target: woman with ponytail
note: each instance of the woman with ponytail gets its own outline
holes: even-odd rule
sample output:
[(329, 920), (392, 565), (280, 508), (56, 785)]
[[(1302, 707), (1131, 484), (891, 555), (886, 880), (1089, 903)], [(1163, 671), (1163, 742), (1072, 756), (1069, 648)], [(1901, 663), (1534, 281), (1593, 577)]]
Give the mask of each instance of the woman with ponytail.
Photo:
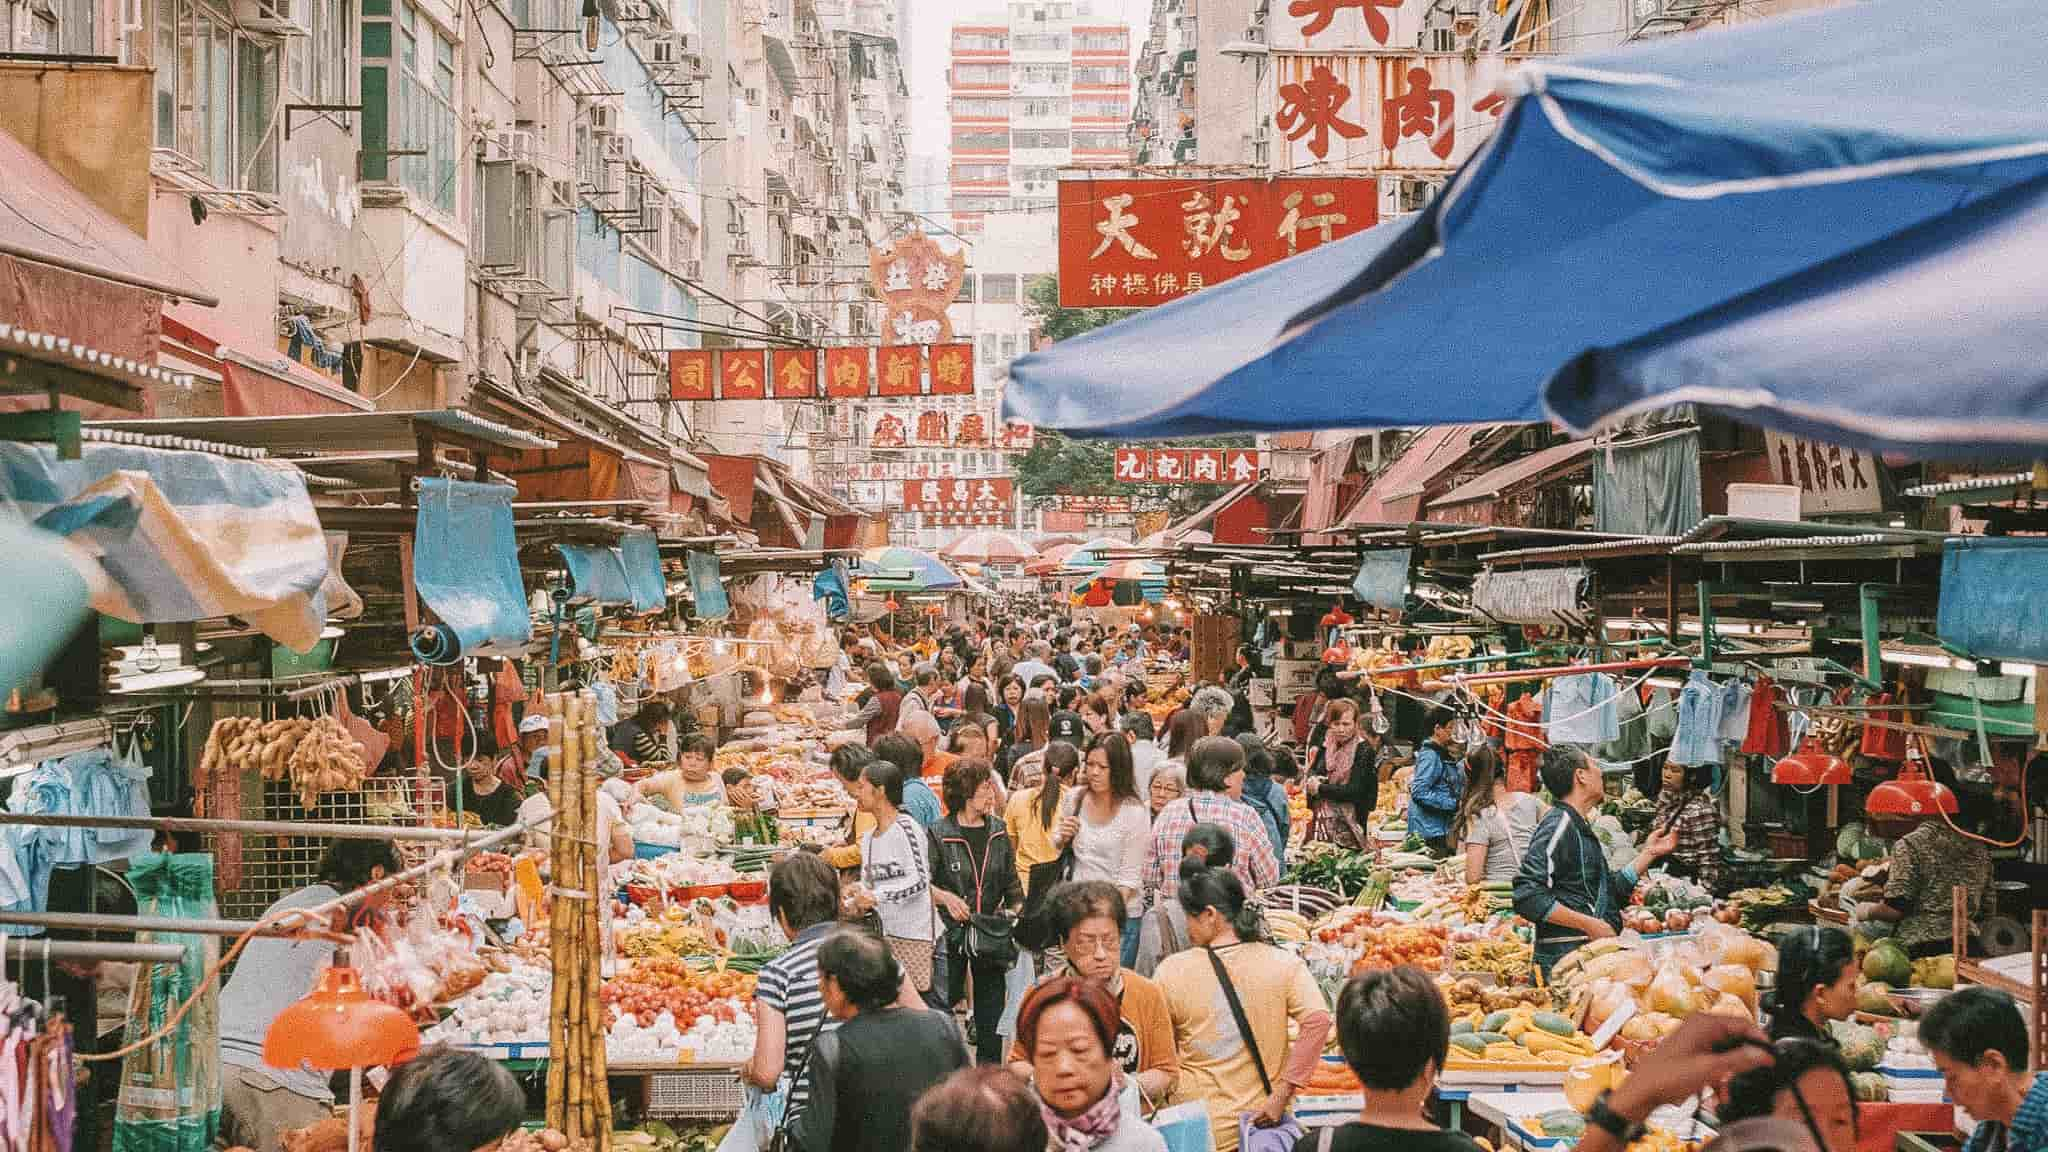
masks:
[(1857, 986), (1860, 975), (1850, 934), (1831, 926), (1811, 925), (1789, 934), (1780, 945), (1777, 979), (1770, 1010), (1769, 1031), (1771, 1040), (1812, 1039), (1832, 1046), (1837, 1043), (1827, 1023), (1848, 1018), (1856, 1011)]
[[(1191, 948), (1162, 959), (1154, 978), (1165, 996), (1182, 1062), (1173, 1102), (1205, 1101), (1217, 1152), (1236, 1152), (1244, 1142), (1253, 1149), (1290, 1148), (1301, 1130), (1288, 1113), (1296, 1093), (1317, 1066), (1332, 1020), (1320, 988), (1301, 958), (1266, 941), (1257, 913), (1237, 875), (1200, 851), (1184, 854), (1178, 869), (1177, 902), (1185, 915)], [(1297, 1028), (1295, 1042), (1287, 1041), (1290, 1022)]]

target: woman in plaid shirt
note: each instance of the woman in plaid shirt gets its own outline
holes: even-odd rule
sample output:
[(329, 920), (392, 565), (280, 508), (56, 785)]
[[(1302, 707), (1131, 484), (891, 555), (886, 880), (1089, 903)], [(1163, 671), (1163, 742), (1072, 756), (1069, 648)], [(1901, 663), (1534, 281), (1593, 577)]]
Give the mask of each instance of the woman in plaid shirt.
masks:
[(1712, 789), (1713, 765), (1682, 766), (1668, 761), (1663, 766), (1653, 825), (1658, 830), (1673, 828), (1677, 833), (1677, 846), (1666, 860), (1666, 869), (1676, 875), (1689, 876), (1711, 891), (1718, 892), (1722, 877), (1722, 858), (1719, 840), (1722, 820), (1718, 801)]
[(1263, 825), (1253, 809), (1235, 796), (1244, 783), (1245, 752), (1234, 738), (1209, 735), (1196, 741), (1187, 757), (1188, 795), (1168, 803), (1154, 819), (1140, 882), (1151, 904), (1176, 898), (1183, 836), (1200, 822), (1218, 824), (1230, 832), (1236, 845), (1231, 868), (1249, 893), (1259, 891), (1278, 882), (1279, 862)]

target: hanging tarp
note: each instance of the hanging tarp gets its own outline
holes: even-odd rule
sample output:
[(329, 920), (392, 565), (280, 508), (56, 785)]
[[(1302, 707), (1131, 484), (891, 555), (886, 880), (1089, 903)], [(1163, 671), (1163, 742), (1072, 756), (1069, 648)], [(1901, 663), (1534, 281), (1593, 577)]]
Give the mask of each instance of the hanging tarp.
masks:
[(833, 560), (814, 577), (812, 590), (813, 598), (822, 602), (828, 619), (836, 622), (846, 619), (850, 613), (850, 603), (845, 565), (842, 561)]
[(730, 611), (729, 601), (721, 580), (720, 562), (716, 553), (692, 550), (686, 554), (688, 575), (693, 595), (693, 612), (698, 619), (712, 620), (724, 618)]
[(666, 608), (666, 584), (656, 538), (651, 531), (631, 531), (621, 537), (619, 548), (623, 570), (630, 595), (630, 603), (636, 613), (658, 612)]
[(1364, 553), (1352, 584), (1355, 595), (1368, 606), (1391, 612), (1400, 612), (1404, 608), (1409, 579), (1412, 549), (1401, 548), (1370, 551)]
[(0, 496), (23, 517), (92, 553), (109, 578), (95, 593), (92, 607), (116, 618), (143, 623), (185, 622), (235, 615), (292, 649), (305, 652), (317, 643), (326, 612), (321, 590), (329, 569), (327, 546), (300, 471), (279, 463), (231, 458), (200, 452), (87, 442), (78, 461), (59, 460), (53, 444), (0, 442)]
[(432, 477), (420, 478), (415, 534), (414, 583), (421, 601), (436, 614), (440, 623), (423, 628), (413, 639), (414, 654), (427, 663), (446, 663), (467, 655), (511, 656), (521, 654), (531, 637), (531, 623), (519, 572), (511, 506), (515, 489), (509, 486), (483, 484)]
[(91, 581), (98, 579), (95, 563), (75, 549), (67, 547), (59, 537), (24, 524), (0, 522), (0, 579), (10, 594), (0, 600), (0, 632), (9, 642), (0, 646), (0, 696), (11, 692), (37, 675), (83, 620), (92, 598)]
[(558, 544), (557, 549), (562, 557), (570, 579), (570, 594), (572, 602), (605, 605), (621, 605), (630, 603), (631, 597), (620, 551), (616, 548), (596, 545)]
[(1947, 540), (1944, 549), (1936, 633), (1944, 643), (1980, 660), (2048, 663), (2048, 599), (2041, 596), (2041, 589), (2048, 586), (2048, 539), (1972, 538)]
[(1475, 579), (1472, 591), (1472, 607), (1488, 616), (1505, 623), (1548, 626), (1572, 626), (1585, 615), (1580, 602), (1589, 577), (1585, 568), (1552, 568), (1524, 570), (1486, 570)]
[(324, 533), (329, 561), (328, 574), (322, 585), (322, 595), (325, 600), (328, 618), (332, 620), (347, 620), (360, 618), (365, 608), (360, 596), (346, 581), (343, 574), (343, 561), (348, 545), (348, 533), (331, 531)]
[(1680, 536), (1694, 528), (1702, 519), (1698, 429), (1689, 428), (1634, 442), (1606, 445), (1596, 450), (1593, 467), (1593, 491), (1596, 531), (1627, 535)]

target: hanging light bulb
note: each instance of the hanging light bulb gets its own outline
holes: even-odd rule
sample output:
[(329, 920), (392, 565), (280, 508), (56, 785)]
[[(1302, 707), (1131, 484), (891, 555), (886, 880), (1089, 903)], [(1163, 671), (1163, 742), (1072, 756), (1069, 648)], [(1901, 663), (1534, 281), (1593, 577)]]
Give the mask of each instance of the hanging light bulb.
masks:
[(600, 46), (600, 13), (596, 0), (584, 0), (581, 9), (584, 43), (587, 53), (595, 54)]

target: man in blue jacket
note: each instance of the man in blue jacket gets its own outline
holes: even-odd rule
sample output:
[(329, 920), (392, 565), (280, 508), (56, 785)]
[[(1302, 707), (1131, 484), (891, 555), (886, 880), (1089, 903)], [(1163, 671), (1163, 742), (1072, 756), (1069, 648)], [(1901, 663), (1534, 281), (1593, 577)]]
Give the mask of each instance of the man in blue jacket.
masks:
[(1409, 832), (1423, 840), (1432, 854), (1441, 857), (1450, 855), (1449, 832), (1451, 823), (1464, 790), (1464, 775), (1461, 763), (1449, 751), (1456, 716), (1449, 708), (1437, 707), (1428, 714), (1426, 722), (1431, 734), (1417, 750), (1409, 790)]
[(1544, 751), (1539, 774), (1547, 791), (1560, 800), (1540, 820), (1533, 832), (1514, 886), (1514, 911), (1537, 927), (1533, 958), (1547, 976), (1558, 961), (1589, 941), (1618, 935), (1622, 910), (1640, 877), (1654, 861), (1676, 848), (1677, 831), (1668, 827), (1653, 834), (1627, 868), (1611, 871), (1589, 818), (1605, 796), (1601, 770), (1581, 747), (1557, 744)]

